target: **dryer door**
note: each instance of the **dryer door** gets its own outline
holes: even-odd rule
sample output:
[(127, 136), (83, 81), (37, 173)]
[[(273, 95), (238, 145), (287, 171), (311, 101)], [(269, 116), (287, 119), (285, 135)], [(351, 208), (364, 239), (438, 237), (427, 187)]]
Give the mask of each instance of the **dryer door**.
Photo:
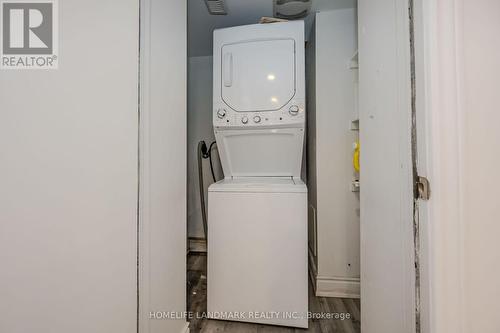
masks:
[(234, 110), (239, 112), (258, 111), (267, 111), (278, 110), (285, 106), (295, 95), (295, 43), (293, 39), (276, 39), (272, 40), (249, 41), (223, 45), (221, 52), (221, 86), (222, 98), (227, 105)]

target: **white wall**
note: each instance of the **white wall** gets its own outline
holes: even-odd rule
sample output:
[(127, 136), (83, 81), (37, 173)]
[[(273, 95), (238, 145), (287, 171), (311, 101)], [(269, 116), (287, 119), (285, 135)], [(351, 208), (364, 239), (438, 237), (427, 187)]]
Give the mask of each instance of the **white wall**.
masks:
[[(197, 150), (198, 142), (203, 139), (208, 147), (215, 139), (212, 122), (212, 104), (213, 88), (212, 73), (213, 67), (212, 56), (204, 57), (190, 57), (188, 61), (188, 160), (188, 237), (205, 238), (203, 227), (199, 191)], [(207, 191), (208, 187), (213, 181), (208, 158), (203, 160), (204, 189), (205, 197), (207, 197)], [(213, 162), (216, 179), (223, 179), (223, 174), (220, 165), (218, 154), (217, 145), (213, 149)]]
[(186, 319), (150, 319), (149, 311), (173, 311), (182, 312), (186, 310), (186, 176), (186, 139), (187, 135), (186, 78), (186, 2), (174, 0), (143, 0), (141, 4), (142, 23), (141, 56), (141, 173), (140, 252), (141, 256), (140, 269), (140, 315), (139, 320), (141, 332), (183, 332), (187, 327)]
[(354, 112), (354, 95), (353, 74), (349, 66), (350, 60), (357, 48), (357, 21), (355, 8), (316, 13), (315, 23), (307, 53), (309, 57), (314, 56), (314, 60), (308, 59), (308, 161), (310, 204), (316, 204), (317, 224), (317, 262), (316, 291), (318, 295), (331, 296), (359, 296), (359, 201), (356, 193), (350, 191), (354, 173), (352, 162), (353, 144), (356, 140), (356, 134), (350, 128)]
[(62, 333), (69, 332), (118, 332), (131, 333), (136, 331), (137, 152), (138, 121), (137, 104), (138, 92), (138, 29), (139, 9), (137, 1), (65, 0), (59, 2), (60, 50), (59, 69), (51, 71), (0, 71), (0, 260), (2, 264), (0, 276), (0, 331), (9, 333), (46, 332)]
[(500, 185), (498, 148), (500, 144), (498, 88), (500, 67), (500, 2), (493, 0), (445, 0), (436, 6), (433, 1), (423, 1), (425, 39), (426, 118), (429, 142), (426, 148), (431, 160), (427, 168), (433, 190), (428, 211), (428, 223), (424, 237), (428, 246), (425, 271), (428, 282), (425, 288), (427, 304), (425, 332), (480, 332), (491, 333), (500, 331), (500, 288), (497, 282), (500, 278), (500, 249), (498, 238), (500, 231), (499, 197), (498, 192)]
[[(500, 71), (500, 2), (491, 0), (470, 1), (466, 0), (463, 4), (463, 64), (464, 68), (463, 79), (464, 102), (463, 109), (464, 114), (463, 123), (463, 174), (464, 232), (465, 296), (467, 319), (466, 331), (491, 333), (500, 331), (500, 285), (493, 281), (500, 281), (500, 244), (497, 237), (500, 233), (499, 195), (500, 179), (498, 171), (500, 167), (500, 157), (497, 152), (500, 145), (500, 133), (498, 129), (500, 122), (500, 105), (498, 100)], [(477, 322), (474, 318), (480, 317), (492, 319)]]

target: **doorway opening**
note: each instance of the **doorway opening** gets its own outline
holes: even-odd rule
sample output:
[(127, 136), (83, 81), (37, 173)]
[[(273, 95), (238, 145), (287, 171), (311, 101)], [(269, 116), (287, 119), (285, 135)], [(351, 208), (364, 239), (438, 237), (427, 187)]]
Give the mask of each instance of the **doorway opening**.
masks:
[[(413, 196), (411, 143), (411, 104), (410, 57), (405, 57), (401, 48), (409, 45), (409, 27), (401, 17), (408, 19), (408, 8), (399, 4), (396, 13), (390, 11), (389, 4), (360, 4), (356, 1), (318, 1), (313, 1), (308, 15), (299, 19), (304, 21), (305, 45), (306, 127), (300, 178), (307, 184), (307, 231), (309, 332), (361, 332), (361, 321), (382, 327), (405, 327), (410, 333), (415, 326), (415, 289), (413, 238)], [(188, 6), (188, 196), (187, 311), (194, 315), (190, 320), (190, 332), (243, 331), (262, 330), (292, 332), (297, 328), (274, 326), (237, 320), (209, 319), (207, 304), (207, 231), (208, 187), (214, 182), (223, 180), (225, 176), (214, 132), (213, 70), (215, 62), (224, 60), (213, 58), (213, 30), (259, 23), (262, 17), (274, 16), (272, 3), (240, 1), (226, 1), (225, 6), (226, 15), (211, 15), (204, 1), (190, 0)], [(395, 293), (396, 321), (388, 326), (374, 318), (373, 310), (387, 302), (391, 292)], [(361, 276), (377, 285), (393, 286), (393, 291), (378, 290), (370, 283), (362, 284)], [(279, 258), (288, 252), (285, 248), (268, 255)], [(226, 268), (230, 270), (243, 264), (237, 261)], [(401, 272), (389, 279), (390, 271)], [(388, 38), (388, 32), (393, 33), (395, 38)], [(400, 249), (398, 256), (394, 255), (396, 249)], [(244, 297), (235, 293), (234, 298)], [(392, 237), (387, 230), (395, 232)]]

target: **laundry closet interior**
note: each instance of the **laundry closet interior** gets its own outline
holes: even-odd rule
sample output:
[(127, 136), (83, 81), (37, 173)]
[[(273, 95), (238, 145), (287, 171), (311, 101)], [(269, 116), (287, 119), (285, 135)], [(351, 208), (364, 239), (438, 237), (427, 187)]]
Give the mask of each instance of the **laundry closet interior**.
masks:
[[(410, 81), (397, 81), (409, 73), (408, 53), (393, 52), (401, 45), (406, 32), (397, 33), (398, 16), (408, 9), (403, 6), (393, 12), (389, 3), (385, 7), (366, 4), (358, 10), (357, 0), (324, 0), (296, 1), (188, 0), (187, 117), (187, 197), (187, 310), (208, 315), (190, 320), (190, 332), (249, 331), (266, 328), (271, 332), (292, 332), (307, 329), (311, 332), (359, 332), (363, 308), (362, 289), (368, 295), (367, 308), (372, 311), (379, 290), (370, 284), (387, 279), (384, 275), (394, 269), (411, 267), (412, 256), (394, 259), (386, 255), (405, 242), (399, 236), (412, 237), (405, 228), (387, 235), (393, 226), (386, 224), (377, 229), (376, 221), (404, 215), (411, 227), (411, 205), (410, 106), (375, 85), (389, 80), (393, 86), (409, 87)], [(297, 318), (290, 314), (307, 312), (349, 314), (349, 319)], [(277, 312), (281, 315), (245, 318), (221, 317), (221, 313), (234, 312)], [(370, 18), (376, 11), (387, 12), (386, 19), (393, 23), (381, 27), (379, 20)], [(412, 282), (412, 277), (394, 286), (395, 294)], [(411, 305), (414, 300), (411, 287), (405, 299)], [(391, 63), (398, 63), (400, 71), (386, 69)], [(375, 314), (363, 314), (370, 321)], [(384, 181), (388, 188), (377, 188)], [(370, 24), (380, 28), (370, 31)]]

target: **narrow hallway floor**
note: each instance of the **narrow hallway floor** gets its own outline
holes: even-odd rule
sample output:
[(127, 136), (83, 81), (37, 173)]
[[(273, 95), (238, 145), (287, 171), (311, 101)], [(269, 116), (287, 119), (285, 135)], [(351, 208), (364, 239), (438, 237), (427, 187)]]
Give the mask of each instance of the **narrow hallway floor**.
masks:
[(332, 298), (318, 297), (314, 296), (311, 283), (309, 280), (309, 311), (316, 313), (349, 313), (351, 319), (337, 320), (329, 319), (309, 319), (309, 329), (303, 329), (257, 324), (246, 323), (227, 321), (213, 320), (202, 318), (197, 318), (196, 313), (200, 314), (206, 312), (207, 283), (206, 274), (206, 255), (202, 253), (190, 253), (187, 258), (187, 278), (188, 282), (187, 291), (187, 301), (188, 311), (195, 313), (194, 317), (190, 321), (190, 333), (212, 333), (216, 332), (239, 333), (303, 333), (307, 332), (318, 333), (360, 333), (360, 303), (359, 299), (342, 298)]

